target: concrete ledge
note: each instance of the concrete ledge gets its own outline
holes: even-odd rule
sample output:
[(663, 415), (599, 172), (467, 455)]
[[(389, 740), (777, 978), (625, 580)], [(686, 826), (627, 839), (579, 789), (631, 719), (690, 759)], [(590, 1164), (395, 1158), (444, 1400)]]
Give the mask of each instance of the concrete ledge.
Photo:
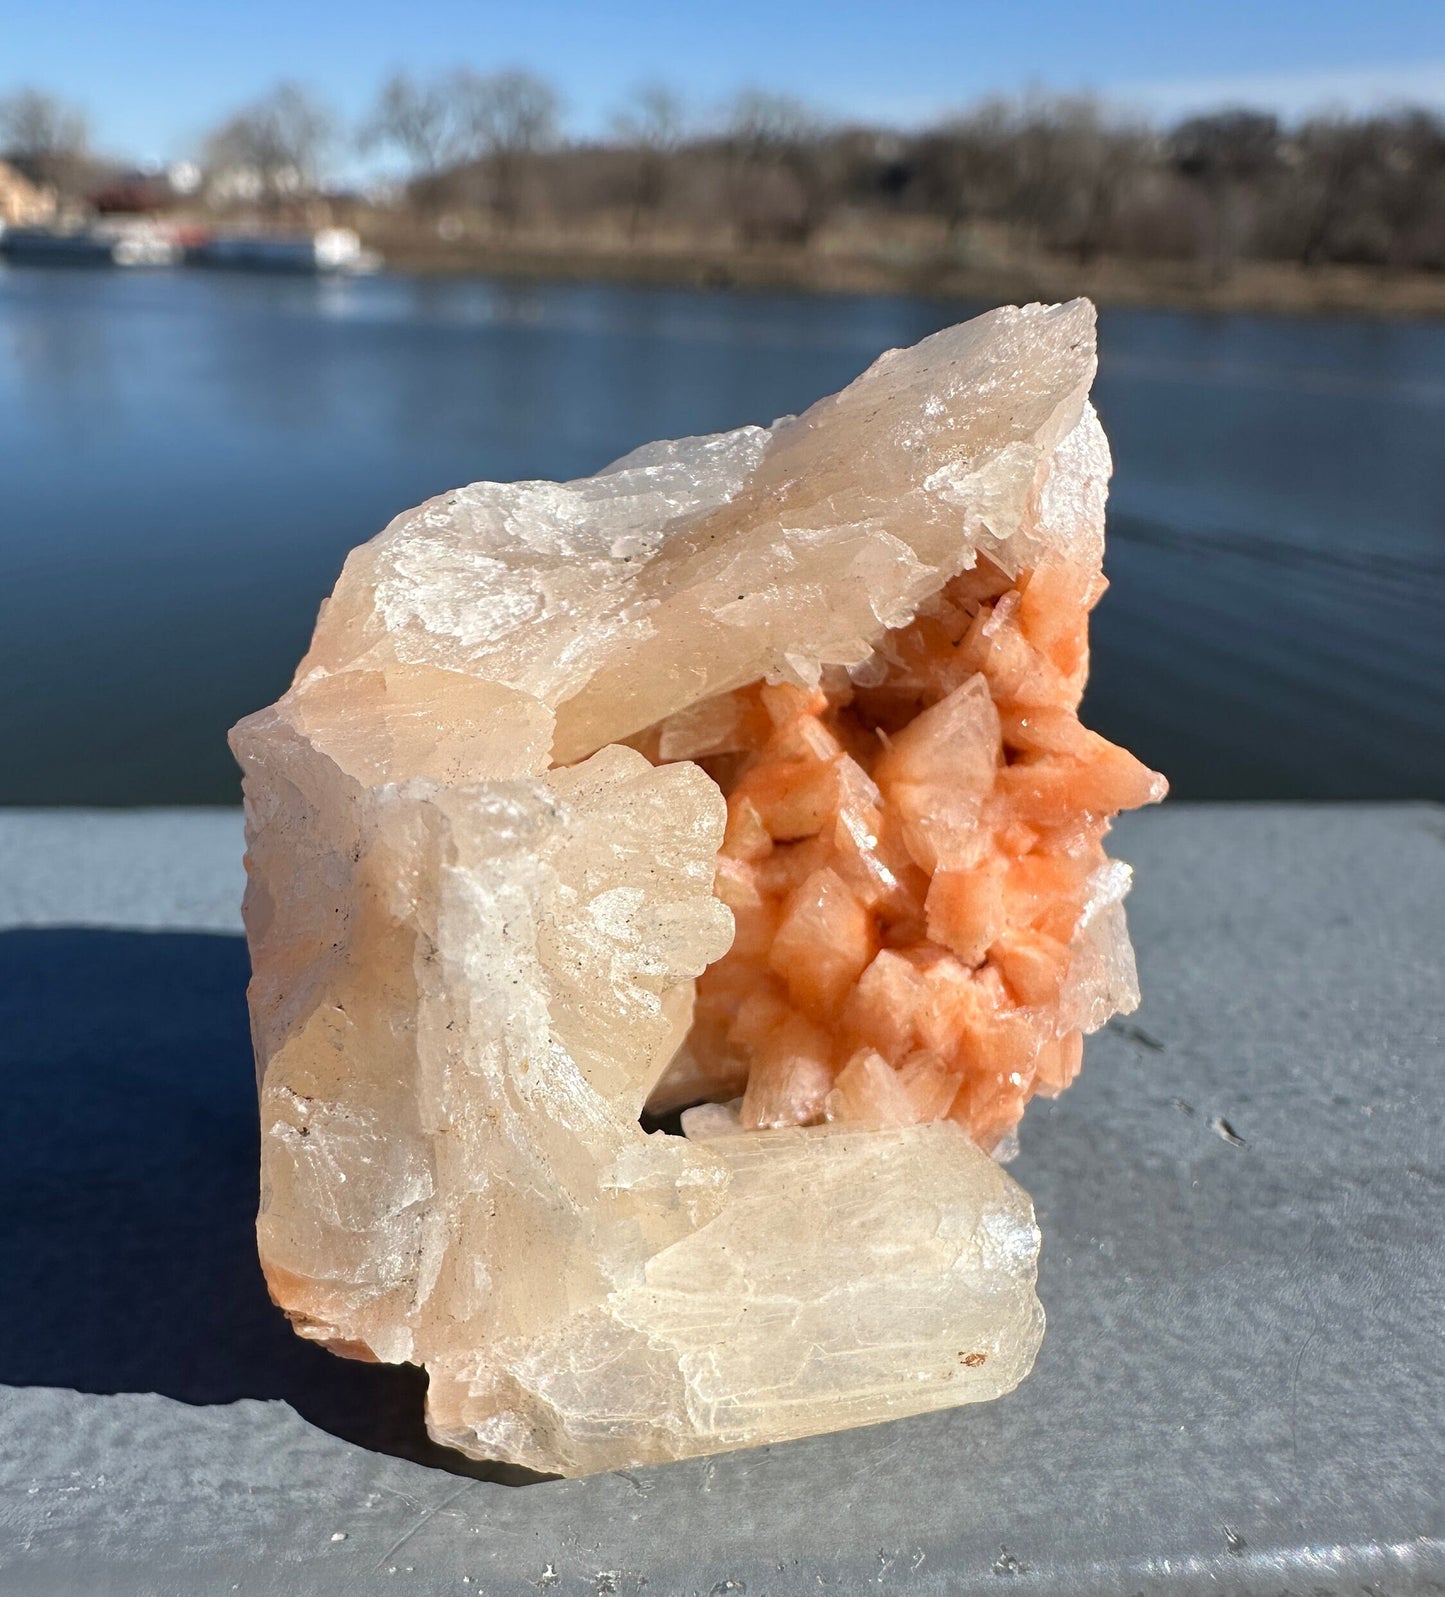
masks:
[(1440, 1089), (1445, 1009), (1445, 808), (1168, 806), (1121, 823), (1115, 849), (1138, 869), (1131, 909), (1146, 1005), (1090, 1042), (1083, 1078), (1060, 1101), (1031, 1107), (1015, 1172), (1034, 1195), (1046, 1241), (1040, 1287), (1050, 1326), (1036, 1371), (1017, 1393), (993, 1405), (666, 1468), (513, 1489), (426, 1447), (415, 1373), (345, 1364), (299, 1342), (266, 1301), (253, 1257), (254, 1104), (238, 939), (194, 934), (235, 930), (241, 829), (235, 813), (0, 813), (0, 1021), (6, 1159), (0, 1171), (0, 1581), (5, 1597), (452, 1592), (502, 1597), (778, 1597), (870, 1591), (1102, 1593), (1445, 1593), (1442, 1474), (1445, 1126)]
[(0, 927), (71, 925), (226, 932), (241, 932), (240, 901), (244, 883), (242, 822), (239, 810), (221, 808), (162, 810), (0, 809)]

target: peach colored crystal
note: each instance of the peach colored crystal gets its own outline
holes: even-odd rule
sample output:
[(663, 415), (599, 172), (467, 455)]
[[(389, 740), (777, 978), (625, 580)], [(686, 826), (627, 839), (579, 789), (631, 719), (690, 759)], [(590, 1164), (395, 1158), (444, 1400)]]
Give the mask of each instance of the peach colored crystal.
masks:
[[(727, 795), (728, 815), (715, 892), (735, 913), (733, 946), (700, 976), (685, 1057), (653, 1092), (655, 1107), (677, 1097), (741, 1095), (741, 1126), (750, 1129), (838, 1120), (896, 1126), (951, 1117), (987, 1150), (1013, 1131), (1032, 1093), (1058, 1094), (1077, 1074), (1088, 1017), (1072, 1005), (1075, 935), (1118, 889), (1101, 844), (1112, 814), (1162, 797), (1162, 781), (1127, 753), (1081, 727), (1075, 713), (1086, 673), (1088, 612), (1104, 586), (1090, 562), (1046, 565), (1010, 576), (983, 556), (974, 569), (951, 580), (908, 626), (885, 634), (866, 681), (831, 672), (819, 688), (760, 684), (708, 702), (715, 721), (703, 749), (694, 734), (687, 747)], [(678, 731), (670, 724), (638, 745), (656, 758), (678, 747)]]
[[(427, 502), (350, 557), (289, 693), (232, 733), (246, 775), (252, 1011), (263, 1110), (260, 1251), (271, 1291), (301, 1333), (352, 1356), (425, 1365), (431, 1433), (463, 1451), (571, 1474), (712, 1452), (996, 1397), (1029, 1372), (1043, 1327), (1034, 1288), (1038, 1235), (1028, 1198), (985, 1151), (1008, 1141), (1030, 1093), (1060, 1091), (1078, 1069), (1082, 1035), (1138, 1000), (1121, 905), (1129, 874), (1101, 851), (1111, 814), (1162, 795), (1163, 781), (1079, 725), (1088, 611), (1099, 596), (1107, 446), (1086, 397), (1095, 366), (1091, 306), (1002, 309), (881, 359), (845, 391), (774, 427), (650, 446), (577, 483), (476, 484)], [(641, 1129), (643, 1106), (685, 1109), (681, 1138)]]

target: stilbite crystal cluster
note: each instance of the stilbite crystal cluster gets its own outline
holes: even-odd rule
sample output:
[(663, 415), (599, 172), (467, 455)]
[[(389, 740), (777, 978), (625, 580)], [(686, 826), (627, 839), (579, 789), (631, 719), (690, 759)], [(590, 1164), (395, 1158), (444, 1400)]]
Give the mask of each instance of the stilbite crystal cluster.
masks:
[[(260, 1251), (271, 1291), (301, 1333), (350, 1356), (425, 1365), (432, 1434), (463, 1451), (569, 1475), (768, 1442), (994, 1397), (1028, 1373), (1042, 1333), (1031, 1203), (986, 1150), (1008, 1137), (1030, 1091), (1058, 1091), (1077, 1067), (1080, 1036), (1137, 999), (1120, 904), (1128, 871), (1104, 860), (1100, 840), (1115, 810), (1161, 796), (1163, 782), (1077, 724), (1089, 608), (1099, 595), (1107, 447), (1087, 399), (1095, 362), (1091, 306), (1003, 308), (883, 358), (841, 393), (771, 427), (649, 446), (577, 483), (475, 484), (427, 502), (350, 556), (289, 692), (232, 733), (246, 776), (252, 1003), (263, 1121)], [(686, 1105), (683, 1137), (642, 1130), (652, 1108)]]

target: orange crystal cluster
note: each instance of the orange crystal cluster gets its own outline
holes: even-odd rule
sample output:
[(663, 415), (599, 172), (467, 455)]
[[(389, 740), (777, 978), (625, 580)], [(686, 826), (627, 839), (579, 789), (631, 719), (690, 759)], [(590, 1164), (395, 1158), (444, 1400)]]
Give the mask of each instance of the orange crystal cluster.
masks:
[(1087, 615), (1106, 585), (1094, 569), (1060, 562), (1011, 577), (985, 558), (954, 580), (912, 623), (885, 636), (868, 672), (830, 672), (817, 690), (761, 683), (714, 700), (690, 727), (671, 727), (671, 746), (691, 732), (693, 754), (727, 794), (728, 821), (715, 888), (737, 921), (732, 949), (700, 977), (689, 1051), (718, 1097), (742, 1090), (741, 1124), (752, 1129), (841, 1120), (887, 1126), (953, 1118), (987, 1149), (1013, 1131), (1032, 1093), (1058, 1094), (1079, 1071), (1083, 1033), (1060, 1008), (1093, 878), (1107, 865), (1101, 842), (1114, 813), (1162, 798), (1165, 783), (1130, 754), (1080, 725), (1076, 711), (1088, 672)]
[[(427, 500), (350, 555), (290, 689), (231, 734), (245, 772), (251, 1012), (261, 1088), (259, 1251), (269, 1288), (302, 1335), (350, 1356), (425, 1367), (430, 1434), (464, 1453), (572, 1475), (703, 1455), (998, 1398), (1027, 1376), (1043, 1334), (1032, 1202), (995, 1157), (1029, 1093), (1062, 1085), (1087, 1034), (1139, 1000), (1122, 902), (1130, 873), (1099, 848), (1112, 812), (1162, 794), (1162, 781), (1078, 725), (1089, 608), (1100, 592), (1109, 448), (1087, 397), (1096, 365), (1092, 306), (1008, 306), (880, 358), (845, 389), (770, 427), (645, 445), (593, 476), (570, 482), (473, 483)], [(639, 1117), (689, 1105), (679, 1136), (649, 1133)]]

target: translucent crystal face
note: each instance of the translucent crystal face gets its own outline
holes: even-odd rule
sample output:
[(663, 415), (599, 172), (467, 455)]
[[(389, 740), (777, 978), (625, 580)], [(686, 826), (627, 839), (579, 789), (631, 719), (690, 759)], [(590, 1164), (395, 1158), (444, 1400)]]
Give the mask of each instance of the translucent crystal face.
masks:
[(655, 760), (695, 759), (721, 786), (729, 812), (715, 889), (736, 919), (732, 947), (700, 977), (690, 1032), (650, 1099), (653, 1110), (738, 1095), (741, 1128), (841, 1121), (897, 1126), (953, 1118), (986, 1150), (1013, 1131), (1031, 1094), (1061, 1092), (1079, 1070), (1084, 1030), (1137, 997), (1118, 905), (1128, 876), (1106, 859), (1101, 842), (1113, 813), (1163, 796), (1162, 780), (1077, 721), (1086, 671), (1088, 614), (1103, 585), (1089, 561), (1060, 561), (1010, 576), (986, 558), (951, 580), (906, 627), (887, 632), (864, 668), (829, 673), (816, 689), (760, 684), (706, 701), (668, 719), (635, 745)]
[[(1034, 1282), (1038, 1237), (1027, 1196), (981, 1148), (1011, 1126), (1029, 1090), (1058, 1087), (1077, 1064), (1076, 1037), (1134, 998), (1120, 903), (1128, 873), (1104, 863), (1098, 844), (1111, 810), (1158, 794), (1153, 778), (1077, 725), (1086, 611), (1098, 592), (1108, 451), (1086, 397), (1094, 366), (1092, 308), (1079, 303), (999, 311), (883, 358), (843, 392), (772, 428), (650, 446), (580, 483), (475, 484), (426, 502), (351, 555), (288, 694), (232, 732), (246, 776), (252, 1010), (263, 1120), (260, 1254), (272, 1292), (300, 1332), (349, 1355), (426, 1365), (432, 1434), (471, 1453), (572, 1474), (750, 1445), (997, 1396), (1026, 1375), (1043, 1331)], [(687, 1112), (684, 1138), (643, 1133), (643, 1104), (734, 1097), (742, 1114), (712, 1102)]]

